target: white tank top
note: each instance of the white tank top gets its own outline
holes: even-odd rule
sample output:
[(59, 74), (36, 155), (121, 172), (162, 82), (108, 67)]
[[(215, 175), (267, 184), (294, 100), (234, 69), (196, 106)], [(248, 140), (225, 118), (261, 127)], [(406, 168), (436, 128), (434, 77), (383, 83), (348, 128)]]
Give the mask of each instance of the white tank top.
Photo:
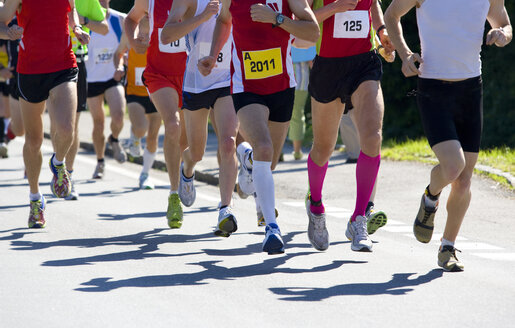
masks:
[[(198, 60), (210, 54), (213, 32), (216, 22), (217, 15), (213, 15), (211, 18), (186, 35), (186, 44), (188, 51), (188, 56), (183, 85), (183, 90), (192, 93), (200, 93), (209, 90), (230, 86), (230, 71), (231, 55), (232, 33), (226, 43), (217, 57), (217, 61), (216, 66), (208, 76), (203, 76), (198, 70), (197, 66)], [(197, 9), (195, 15), (196, 16), (202, 13), (210, 0), (197, 0)]]
[(421, 77), (433, 79), (465, 79), (481, 75), (481, 63), (480, 54), (484, 31), (484, 27), (490, 4), (489, 0), (425, 0), (416, 11), (417, 21), (421, 43), (421, 55), (424, 62), (420, 64)]
[(105, 36), (91, 31), (91, 38), (88, 46), (89, 52), (88, 60), (86, 62), (87, 78), (87, 82), (104, 82), (112, 79), (115, 71), (113, 60), (114, 53), (116, 50), (119, 44), (121, 36), (122, 20), (125, 15), (109, 8), (109, 15), (107, 19), (109, 31)]

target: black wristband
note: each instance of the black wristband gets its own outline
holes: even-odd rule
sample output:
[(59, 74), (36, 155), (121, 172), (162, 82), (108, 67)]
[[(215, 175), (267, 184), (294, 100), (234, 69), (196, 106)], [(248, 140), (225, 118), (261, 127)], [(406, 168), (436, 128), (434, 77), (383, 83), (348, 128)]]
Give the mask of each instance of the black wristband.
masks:
[(387, 28), (386, 27), (384, 24), (382, 25), (376, 30), (376, 34), (379, 35), (380, 31)]
[(84, 23), (81, 25), (87, 26), (87, 25), (90, 21), (88, 17), (84, 17)]

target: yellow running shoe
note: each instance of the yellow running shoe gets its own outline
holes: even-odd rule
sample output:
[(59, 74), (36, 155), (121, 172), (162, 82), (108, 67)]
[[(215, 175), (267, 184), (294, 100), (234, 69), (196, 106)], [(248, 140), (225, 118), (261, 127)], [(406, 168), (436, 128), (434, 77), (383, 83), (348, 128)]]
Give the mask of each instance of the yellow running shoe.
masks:
[(443, 268), (444, 271), (455, 272), (459, 272), (464, 271), (464, 265), (457, 259), (456, 254), (457, 249), (451, 246), (446, 245), (440, 248), (438, 255), (438, 265)]
[(183, 218), (183, 212), (180, 199), (178, 194), (174, 193), (169, 195), (168, 200), (167, 218), (169, 227), (172, 229), (177, 229), (182, 226)]

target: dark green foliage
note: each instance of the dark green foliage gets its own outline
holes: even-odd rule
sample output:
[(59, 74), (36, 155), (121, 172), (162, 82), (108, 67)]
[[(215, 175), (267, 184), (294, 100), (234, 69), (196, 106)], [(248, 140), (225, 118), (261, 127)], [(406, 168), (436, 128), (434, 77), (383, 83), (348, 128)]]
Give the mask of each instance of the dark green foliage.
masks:
[[(499, 48), (495, 46), (483, 46), (481, 55), (483, 64), (484, 100), (484, 124), (482, 144), (482, 148), (506, 145), (510, 147), (515, 147), (515, 70), (511, 61), (515, 56), (515, 43), (511, 42), (506, 48)], [(384, 72), (382, 84), (385, 102), (384, 135), (385, 139), (394, 138), (401, 141), (407, 138), (415, 138), (423, 135), (415, 97), (407, 97), (406, 94), (411, 90), (416, 88), (416, 78), (405, 79), (401, 72), (401, 61), (397, 58), (393, 64), (383, 63)], [(402, 20), (404, 36), (412, 51), (419, 52), (420, 48), (414, 8)], [(515, 13), (515, 2), (504, 2), (508, 13)], [(384, 12), (391, 1), (386, 0), (383, 3)], [(491, 26), (486, 22), (485, 29), (485, 36)]]
[(134, 3), (134, 0), (111, 0), (110, 3), (110, 7), (116, 10), (126, 13), (131, 9)]

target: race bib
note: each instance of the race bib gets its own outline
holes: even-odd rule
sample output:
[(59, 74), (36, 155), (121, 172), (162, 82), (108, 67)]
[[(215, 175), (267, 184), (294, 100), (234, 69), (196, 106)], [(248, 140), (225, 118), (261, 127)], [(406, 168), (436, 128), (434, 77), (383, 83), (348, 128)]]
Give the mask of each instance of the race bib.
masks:
[[(221, 51), (218, 55), (216, 59), (216, 65), (213, 70), (217, 69), (226, 70), (230, 69), (231, 55), (231, 42), (226, 42)], [(200, 54), (199, 59), (209, 55), (211, 50), (211, 43), (207, 42), (201, 42), (199, 46), (200, 46)]]
[(178, 40), (172, 42), (168, 44), (165, 44), (161, 43), (161, 38), (162, 28), (158, 28), (159, 44), (159, 50), (164, 53), (178, 53), (185, 52), (187, 51), (186, 46), (185, 38), (183, 37)]
[(138, 86), (142, 86), (144, 85), (142, 79), (143, 72), (145, 68), (146, 67), (135, 67), (135, 85)]
[(282, 60), (281, 47), (272, 49), (253, 51), (243, 51), (242, 53), (245, 76), (245, 79), (249, 80), (258, 79), (262, 79), (282, 74), (283, 73)]
[(113, 59), (114, 51), (114, 49), (110, 48), (102, 48), (100, 49), (95, 49), (94, 52), (94, 56), (95, 64), (105, 64), (112, 63)]
[(354, 11), (348, 11), (340, 13), (335, 13), (334, 25), (333, 38), (347, 38), (351, 39), (362, 38), (367, 38), (369, 34), (370, 29), (369, 16), (369, 12), (362, 10), (358, 10)]

